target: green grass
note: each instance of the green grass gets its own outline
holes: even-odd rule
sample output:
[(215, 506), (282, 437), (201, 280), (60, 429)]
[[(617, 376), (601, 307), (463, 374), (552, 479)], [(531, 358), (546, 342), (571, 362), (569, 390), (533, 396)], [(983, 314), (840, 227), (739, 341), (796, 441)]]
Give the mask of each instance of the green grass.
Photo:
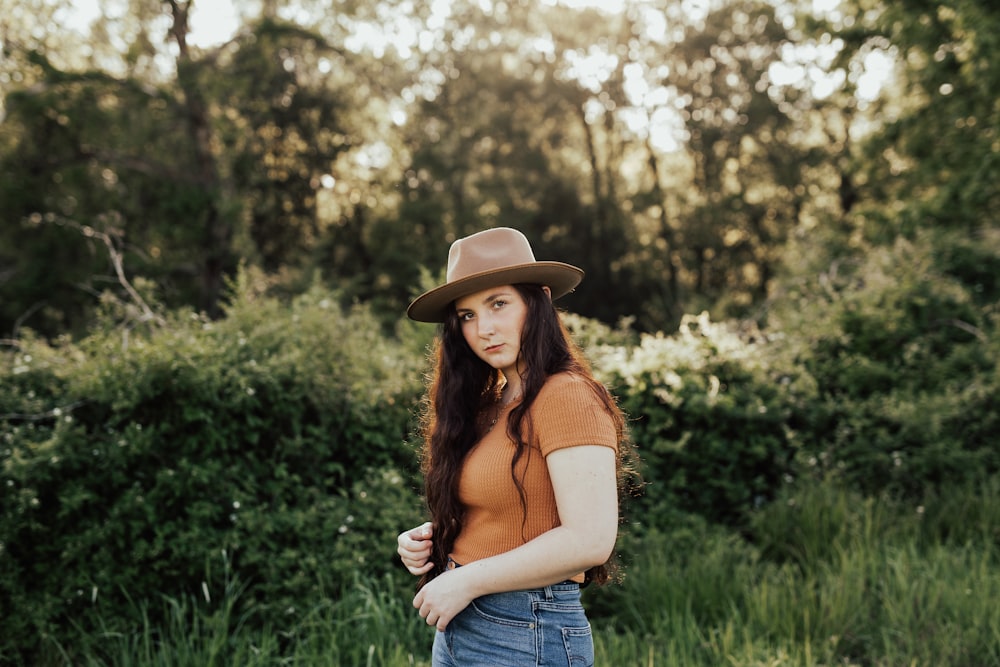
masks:
[[(592, 615), (598, 664), (619, 667), (784, 667), (990, 667), (1000, 663), (1000, 487), (995, 481), (925, 499), (926, 506), (911, 506), (885, 499), (867, 499), (829, 485), (817, 485), (773, 504), (755, 517), (745, 537), (693, 520), (627, 541), (626, 548), (633, 556), (623, 585), (585, 592)], [(103, 632), (85, 646), (56, 648), (51, 664), (122, 667), (244, 665), (375, 666), (428, 666), (432, 634), (411, 608), (412, 581), (388, 577), (381, 580), (357, 580), (340, 598), (320, 600), (292, 627), (261, 630), (237, 613), (240, 591), (236, 584), (227, 585), (224, 600), (213, 606), (200, 599), (161, 600), (168, 623), (151, 628), (147, 605), (137, 604), (133, 629)]]

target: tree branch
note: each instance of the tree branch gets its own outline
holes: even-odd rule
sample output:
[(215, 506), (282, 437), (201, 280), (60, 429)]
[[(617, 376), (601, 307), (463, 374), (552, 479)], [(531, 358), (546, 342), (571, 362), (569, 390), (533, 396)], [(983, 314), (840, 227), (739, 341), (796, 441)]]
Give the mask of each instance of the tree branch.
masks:
[[(139, 312), (138, 323), (151, 322), (159, 326), (165, 325), (165, 320), (152, 310), (125, 275), (123, 253), (117, 248), (112, 234), (100, 231), (89, 225), (84, 225), (72, 219), (56, 218), (55, 223), (78, 231), (87, 238), (94, 238), (100, 241), (105, 245), (114, 269), (117, 281), (127, 294), (131, 303)], [(127, 348), (127, 328), (123, 334), (124, 341), (123, 345)]]
[(950, 325), (974, 336), (979, 340), (983, 342), (987, 340), (986, 334), (976, 326), (955, 318), (951, 318), (947, 319), (939, 319), (932, 322), (936, 325)]
[(45, 301), (37, 301), (18, 317), (14, 323), (12, 330), (12, 336), (16, 338), (24, 322), (32, 315), (45, 305)]

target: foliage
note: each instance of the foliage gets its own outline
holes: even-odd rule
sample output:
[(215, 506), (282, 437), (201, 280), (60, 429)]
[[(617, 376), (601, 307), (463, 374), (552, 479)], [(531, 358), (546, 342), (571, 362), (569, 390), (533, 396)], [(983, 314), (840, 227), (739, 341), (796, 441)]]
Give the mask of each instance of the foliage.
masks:
[(676, 336), (643, 335), (636, 346), (602, 345), (591, 352), (602, 378), (619, 394), (622, 407), (631, 419), (632, 436), (639, 448), (646, 485), (639, 515), (642, 522), (670, 513), (674, 507), (718, 521), (738, 522), (751, 510), (770, 500), (791, 470), (792, 461), (800, 444), (788, 427), (798, 403), (809, 397), (812, 386), (808, 374), (770, 367), (764, 352), (768, 345), (759, 331), (739, 333), (702, 315), (685, 317)]
[(835, 164), (840, 180), (841, 212), (821, 211), (805, 219), (787, 247), (782, 270), (768, 301), (768, 327), (785, 337), (785, 344), (775, 352), (781, 366), (799, 368), (815, 382), (815, 397), (789, 422), (803, 444), (796, 470), (812, 479), (834, 476), (867, 492), (917, 497), (937, 485), (977, 480), (1000, 469), (996, 445), (1000, 342), (997, 274), (1000, 267), (1000, 230), (996, 219), (998, 124), (996, 97), (990, 88), (999, 71), (993, 64), (999, 15), (994, 3), (972, 0), (957, 3), (909, 2), (882, 4), (863, 1), (846, 3), (815, 29), (816, 38), (844, 40), (833, 66), (862, 71), (868, 55), (883, 55), (897, 64), (883, 96), (866, 102), (855, 97), (858, 78), (850, 76), (840, 99), (851, 110), (842, 137), (846, 157)]
[(102, 250), (67, 230), (89, 227), (119, 236), (131, 270), (156, 284), (168, 307), (190, 306), (217, 316), (223, 282), (243, 262), (266, 270), (285, 294), (307, 290), (316, 272), (348, 301), (370, 302), (384, 322), (394, 320), (424, 269), (439, 270), (451, 239), (487, 226), (508, 225), (524, 229), (540, 258), (568, 260), (586, 268), (589, 277), (565, 302), (573, 311), (611, 323), (628, 316), (642, 331), (673, 330), (683, 313), (705, 308), (718, 317), (757, 317), (780, 261), (782, 243), (806, 211), (829, 211), (835, 183), (824, 177), (823, 162), (836, 154), (817, 131), (819, 105), (770, 80), (770, 71), (801, 35), (771, 3), (731, 0), (700, 10), (626, 2), (620, 12), (601, 6), (583, 9), (552, 3), (342, 3), (333, 14), (315, 3), (274, 0), (243, 12), (241, 30), (223, 45), (194, 46), (192, 1), (132, 3), (121, 16), (99, 15), (82, 37), (50, 15), (54, 0), (16, 2), (5, 25), (0, 80), (11, 82), (0, 100), (0, 333), (14, 333), (24, 323), (47, 336), (83, 332), (94, 321), (96, 304), (84, 294), (98, 292), (110, 272)]
[[(997, 542), (985, 536), (1000, 534), (1000, 482), (995, 477), (988, 485), (954, 487), (915, 506), (862, 495), (827, 482), (787, 490), (780, 502), (756, 512), (749, 538), (678, 513), (672, 522), (634, 544), (635, 559), (622, 586), (585, 590), (585, 603), (591, 613), (598, 664), (632, 665), (820, 667), (824, 665), (929, 665), (951, 667), (1000, 665), (1000, 613), (993, 601), (1000, 592)], [(147, 604), (133, 602), (130, 616), (138, 621), (124, 632), (98, 632), (81, 646), (74, 664), (127, 666), (240, 664), (254, 667), (274, 664), (428, 666), (432, 633), (409, 605), (410, 591), (398, 577), (371, 578), (355, 577), (338, 598), (322, 597), (284, 637), (272, 629), (260, 629), (236, 613), (243, 585), (235, 579), (204, 596), (166, 597)], [(978, 537), (928, 538), (944, 522), (959, 525), (979, 524), (986, 528)], [(44, 665), (65, 664), (58, 648)], [(789, 540), (795, 544), (794, 557), (784, 548)], [(159, 627), (150, 621), (153, 617), (166, 619)]]
[(0, 515), (0, 606), (18, 613), (5, 614), (2, 656), (34, 651), (42, 639), (94, 631), (95, 613), (105, 618), (109, 631), (126, 631), (128, 598), (141, 600), (155, 591), (183, 599), (219, 582), (214, 564), (224, 552), (233, 571), (246, 585), (239, 612), (281, 627), (300, 619), (311, 599), (334, 594), (355, 572), (381, 574), (393, 568), (389, 544), (402, 525), (418, 523), (422, 511), (412, 482), (416, 459), (407, 442), (420, 379), (419, 358), (378, 334), (380, 323), (364, 308), (341, 310), (334, 295), (315, 288), (286, 307), (261, 294), (249, 272), (235, 286), (225, 319), (213, 322), (189, 313), (176, 313), (161, 327), (123, 339), (117, 327), (74, 344), (54, 346), (25, 337), (4, 360), (4, 433)]
[(897, 88), (875, 104), (872, 112), (884, 118), (883, 127), (859, 146), (854, 183), (865, 198), (878, 203), (898, 202), (880, 232), (911, 234), (916, 230), (934, 226), (970, 232), (979, 229), (997, 230), (997, 208), (1000, 203), (1000, 151), (997, 143), (1000, 124), (995, 92), (1000, 81), (996, 57), (1000, 24), (1000, 10), (991, 0), (962, 0), (953, 3), (934, 0), (909, 0), (883, 5), (862, 0), (844, 6), (852, 20), (842, 22), (832, 30), (846, 41), (843, 55), (889, 50), (899, 60)]
[[(935, 235), (920, 235), (914, 243), (899, 238), (892, 248), (874, 247), (864, 256), (844, 256), (815, 280), (802, 280), (774, 310), (773, 320), (787, 335), (786, 362), (802, 368), (815, 381), (817, 397), (793, 423), (804, 442), (802, 468), (820, 474), (835, 474), (869, 492), (890, 491), (912, 495), (922, 493), (925, 486), (986, 476), (1000, 469), (995, 434), (1000, 426), (997, 399), (1000, 380), (1000, 343), (996, 304), (984, 306), (982, 291), (941, 265)], [(980, 251), (995, 258), (996, 251)]]
[[(121, 78), (101, 68), (62, 67), (39, 46), (16, 43), (38, 85), (17, 86), (4, 96), (5, 114), (0, 129), (0, 207), (0, 286), (4, 291), (0, 312), (3, 332), (12, 332), (23, 319), (43, 334), (82, 333), (93, 320), (95, 307), (80, 292), (100, 293), (108, 264), (104, 250), (69, 230), (90, 228), (119, 237), (131, 271), (158, 284), (161, 300), (170, 307), (191, 306), (218, 316), (224, 277), (234, 277), (240, 259), (275, 273), (285, 271), (298, 293), (309, 287), (309, 245), (322, 232), (318, 201), (321, 178), (350, 143), (349, 114), (357, 100), (350, 96), (350, 76), (320, 79), (314, 75), (319, 60), (344, 57), (319, 36), (301, 28), (262, 19), (228, 51), (195, 56), (184, 48), (170, 54), (177, 74), (170, 82), (135, 69)], [(136, 17), (168, 26), (177, 16)], [(154, 48), (139, 33), (136, 51)]]
[(741, 524), (751, 510), (769, 503), (788, 480), (834, 476), (868, 493), (917, 497), (938, 485), (973, 482), (1000, 471), (995, 435), (1000, 429), (1000, 341), (995, 307), (982, 307), (981, 292), (958, 277), (941, 272), (935, 243), (898, 241), (892, 249), (875, 249), (857, 263), (822, 275), (816, 283), (803, 281), (771, 310), (772, 326), (763, 332), (744, 323), (741, 328), (711, 322), (706, 315), (685, 317), (676, 335), (643, 335), (633, 344), (610, 331), (581, 329), (596, 369), (617, 394), (631, 419), (632, 435), (640, 450), (647, 485), (637, 513), (641, 522), (679, 508), (718, 521)]
[[(430, 328), (397, 322), (401, 304), (431, 280), (454, 236), (499, 223), (524, 228), (540, 257), (584, 265), (589, 278), (563, 302), (567, 323), (632, 419), (632, 435), (644, 459), (645, 495), (632, 506), (622, 550), (633, 567), (625, 590), (594, 596), (599, 650), (609, 664), (999, 664), (996, 563), (1000, 413), (1000, 238), (998, 232), (997, 10), (989, 0), (844, 2), (823, 20), (770, 4), (732, 0), (706, 10), (628, 2), (621, 14), (552, 4), (454, 2), (445, 16), (429, 5), (392, 5), (421, 32), (420, 49), (359, 47), (356, 35), (384, 23), (390, 3), (356, 3), (283, 22), (287, 2), (267, 2), (234, 41), (212, 49), (185, 48), (177, 12), (191, 3), (132, 3), (123, 17), (99, 17), (87, 45), (58, 26), (52, 2), (32, 0), (4, 8), (0, 168), (0, 331), (11, 334), (0, 360), (0, 662), (148, 662), (279, 661), (414, 664), (426, 631), (408, 612), (386, 543), (420, 514), (410, 430)], [(881, 99), (862, 99), (857, 85), (873, 54), (896, 62)], [(839, 88), (825, 101), (811, 88), (824, 67)], [(774, 75), (795, 65), (810, 75), (781, 86)], [(654, 141), (653, 127), (669, 128), (670, 149)], [(226, 275), (235, 276), (229, 302), (218, 298)], [(135, 279), (117, 273), (125, 256)], [(349, 631), (361, 618), (366, 642)]]
[[(5, 390), (0, 398), (5, 424), (0, 580), (5, 607), (29, 610), (9, 622), (25, 643), (3, 651), (33, 650), (44, 636), (64, 637), (71, 617), (84, 632), (101, 620), (108, 632), (126, 632), (129, 596), (145, 599), (151, 590), (183, 599), (218, 583), (218, 556), (244, 584), (237, 612), (289, 633), (318, 600), (337, 594), (354, 571), (380, 577), (393, 569), (390, 545), (399, 528), (420, 521), (416, 459), (408, 443), (430, 329), (401, 322), (398, 337), (382, 335), (382, 324), (364, 307), (341, 309), (337, 296), (317, 287), (285, 304), (267, 295), (267, 278), (248, 270), (234, 283), (225, 318), (213, 321), (183, 310), (121, 325), (123, 302), (108, 301), (108, 324), (77, 343), (50, 344), (26, 334), (4, 358)], [(568, 313), (564, 319), (631, 419), (631, 434), (643, 459), (644, 494), (629, 506), (622, 550), (627, 563), (642, 553), (641, 542), (693, 514), (709, 524), (729, 524), (756, 536), (765, 557), (794, 564), (830, 558), (853, 508), (832, 502), (805, 527), (801, 544), (793, 533), (767, 539), (755, 515), (776, 515), (790, 483), (833, 479), (878, 498), (930, 498), (941, 490), (990, 478), (998, 472), (991, 435), (997, 424), (997, 349), (993, 319), (975, 305), (959, 280), (934, 273), (926, 246), (873, 254), (854, 270), (825, 278), (825, 302), (804, 290), (768, 333), (714, 322), (706, 315), (685, 317), (676, 335), (640, 335)], [(983, 512), (965, 533), (937, 519), (927, 545), (957, 537), (994, 540), (991, 514)], [(965, 410), (975, 401), (977, 420), (970, 421)], [(910, 258), (903, 268), (893, 262), (903, 252)]]
[(996, 502), (996, 478), (990, 484), (950, 487), (940, 496), (930, 496), (913, 504), (862, 495), (828, 481), (795, 485), (782, 493), (780, 500), (756, 512), (746, 538), (687, 517), (644, 539), (640, 553), (623, 588), (599, 592), (613, 628), (599, 634), (609, 664), (665, 664), (700, 665), (891, 665), (1000, 665), (1000, 616), (987, 599), (997, 590), (997, 513), (989, 512), (989, 530), (972, 539), (928, 539), (943, 522), (983, 524), (978, 509), (945, 517), (933, 500), (947, 497), (967, 508)]
[[(248, 270), (234, 283), (225, 318), (215, 321), (184, 311), (120, 325), (122, 303), (109, 301), (108, 324), (76, 343), (49, 344), (26, 333), (3, 358), (5, 439), (0, 530), (0, 591), (4, 607), (21, 611), (5, 619), (4, 659), (31, 656), (54, 641), (70, 652), (82, 633), (134, 637), (129, 606), (139, 604), (152, 626), (170, 622), (171, 609), (151, 602), (153, 592), (186, 601), (238, 579), (241, 584), (232, 617), (279, 634), (274, 650), (283, 652), (328, 598), (336, 598), (355, 575), (381, 577), (395, 571), (390, 545), (400, 527), (420, 522), (416, 460), (409, 439), (430, 328), (400, 324), (401, 338), (381, 334), (382, 325), (367, 308), (341, 309), (336, 295), (317, 287), (286, 304), (266, 295), (267, 279)], [(843, 540), (876, 539), (897, 496), (925, 502), (916, 549), (929, 553), (942, 544), (943, 568), (980, 566), (953, 550), (971, 541), (996, 543), (996, 514), (950, 490), (964, 484), (989, 497), (996, 471), (989, 434), (997, 421), (995, 344), (989, 319), (935, 327), (937, 316), (973, 317), (964, 289), (929, 270), (915, 248), (906, 272), (876, 272), (894, 254), (873, 255), (862, 271), (841, 277), (827, 304), (811, 309), (805, 296), (785, 334), (713, 323), (706, 314), (685, 318), (677, 335), (640, 335), (567, 313), (565, 320), (631, 418), (631, 434), (643, 458), (644, 495), (631, 505), (621, 548), (628, 572), (641, 572), (648, 545), (667, 532), (675, 553), (696, 552), (719, 523), (738, 527), (752, 542), (718, 548), (717, 575), (755, 577), (758, 559), (778, 564), (765, 578), (780, 590), (799, 584), (792, 568), (809, 568), (817, 582), (840, 556)], [(695, 614), (692, 627), (731, 622), (723, 593), (734, 581), (698, 575), (684, 614)], [(850, 495), (813, 496), (801, 489), (830, 479), (868, 494), (870, 517)], [(958, 399), (981, 401), (977, 422), (968, 422), (952, 394), (960, 380), (971, 385)], [(850, 652), (880, 650), (878, 637), (844, 638)], [(758, 601), (761, 633), (774, 620), (773, 601)], [(614, 594), (593, 606), (597, 616), (618, 617)], [(924, 567), (917, 552), (900, 552), (907, 569)], [(681, 615), (681, 597), (657, 605)], [(961, 530), (949, 517), (957, 512), (972, 520)], [(808, 631), (786, 618), (792, 637)], [(867, 288), (852, 287), (863, 274)]]

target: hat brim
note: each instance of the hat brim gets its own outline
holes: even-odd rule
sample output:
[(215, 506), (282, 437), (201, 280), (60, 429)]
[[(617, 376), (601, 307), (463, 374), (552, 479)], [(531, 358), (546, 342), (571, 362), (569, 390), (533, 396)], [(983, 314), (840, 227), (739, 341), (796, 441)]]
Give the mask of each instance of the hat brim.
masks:
[(415, 321), (435, 323), (444, 322), (447, 317), (450, 304), (458, 298), (493, 286), (524, 283), (538, 284), (546, 286), (551, 290), (553, 300), (561, 297), (572, 291), (581, 281), (584, 276), (584, 270), (566, 263), (547, 261), (537, 261), (529, 264), (517, 265), (473, 274), (437, 287), (417, 297), (407, 308), (407, 316)]

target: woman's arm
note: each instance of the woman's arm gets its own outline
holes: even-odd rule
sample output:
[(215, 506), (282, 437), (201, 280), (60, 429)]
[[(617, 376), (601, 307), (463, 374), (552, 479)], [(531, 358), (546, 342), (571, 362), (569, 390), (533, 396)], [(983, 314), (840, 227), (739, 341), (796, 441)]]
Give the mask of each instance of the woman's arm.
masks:
[(543, 587), (559, 582), (606, 561), (612, 552), (617, 537), (618, 521), (618, 506), (615, 450), (606, 446), (589, 445), (561, 448), (549, 454), (546, 460), (555, 495), (560, 525), (511, 551), (471, 563), (439, 575), (420, 590), (414, 599), (414, 605), (429, 624), (441, 630), (476, 597), (492, 593)]

